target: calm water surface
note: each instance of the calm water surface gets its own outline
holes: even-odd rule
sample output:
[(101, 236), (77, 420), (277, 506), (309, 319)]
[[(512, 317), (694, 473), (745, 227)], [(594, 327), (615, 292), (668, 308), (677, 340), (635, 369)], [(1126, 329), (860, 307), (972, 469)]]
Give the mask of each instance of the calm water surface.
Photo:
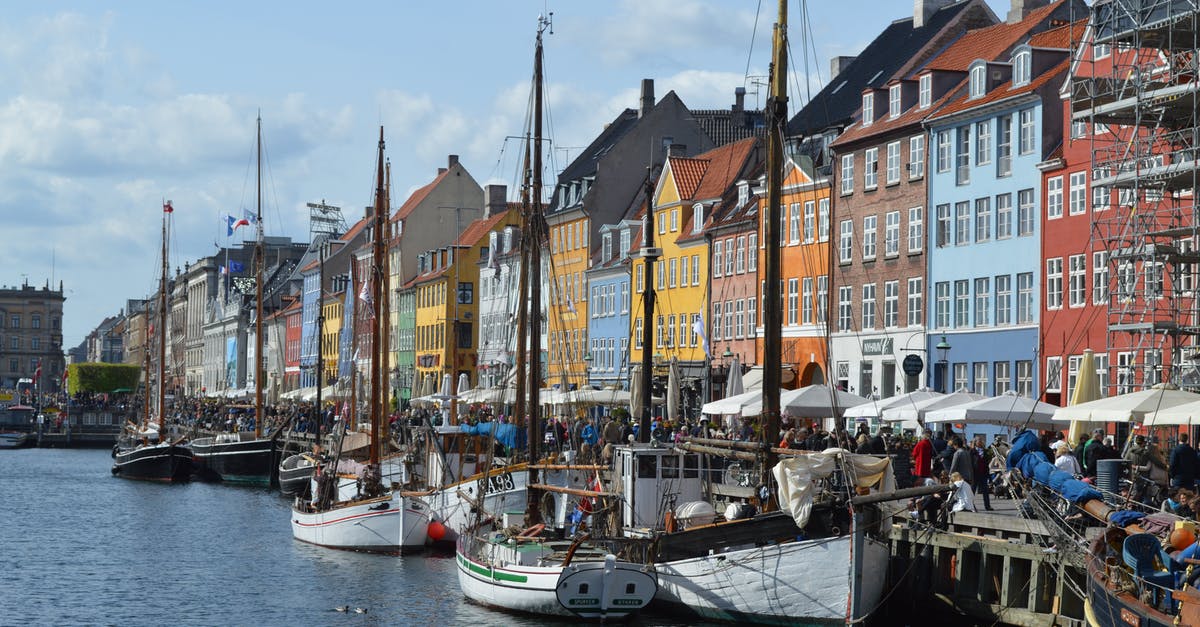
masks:
[[(376, 625), (555, 625), (546, 620), (501, 613), (467, 603), (460, 593), (452, 555), (377, 556), (321, 549), (292, 540), (288, 500), (269, 490), (200, 483), (167, 486), (112, 478), (109, 450), (0, 450), (0, 530), (3, 534), (0, 585), (3, 595), (2, 625)], [(642, 625), (695, 624), (663, 616), (639, 619)], [(331, 608), (344, 605), (367, 608), (367, 614), (337, 613)]]

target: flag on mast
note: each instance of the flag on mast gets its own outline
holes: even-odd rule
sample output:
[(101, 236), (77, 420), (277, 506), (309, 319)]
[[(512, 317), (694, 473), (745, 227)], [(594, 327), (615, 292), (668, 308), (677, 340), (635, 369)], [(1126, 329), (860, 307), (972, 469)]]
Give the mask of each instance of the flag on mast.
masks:
[(164, 213), (173, 213), (173, 208), (171, 200), (166, 200), (163, 206)]

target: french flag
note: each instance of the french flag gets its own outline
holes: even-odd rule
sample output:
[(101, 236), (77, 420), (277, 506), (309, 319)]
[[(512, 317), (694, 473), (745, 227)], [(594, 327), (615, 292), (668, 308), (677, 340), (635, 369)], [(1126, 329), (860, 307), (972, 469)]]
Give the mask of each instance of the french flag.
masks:
[(250, 222), (246, 217), (238, 218), (232, 215), (225, 215), (225, 221), (227, 228), (227, 237), (231, 237), (236, 229), (242, 226), (249, 226)]

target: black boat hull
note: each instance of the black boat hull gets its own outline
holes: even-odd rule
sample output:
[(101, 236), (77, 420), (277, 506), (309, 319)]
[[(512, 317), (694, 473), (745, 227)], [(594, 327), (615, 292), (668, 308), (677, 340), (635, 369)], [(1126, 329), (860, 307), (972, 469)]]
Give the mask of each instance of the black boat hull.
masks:
[(189, 481), (192, 473), (192, 453), (186, 446), (177, 444), (173, 445), (161, 444), (159, 445), (146, 445), (123, 449), (119, 447), (114, 450), (114, 464), (112, 468), (112, 474), (119, 477), (136, 480), (172, 483)]
[(311, 480), (315, 469), (314, 465), (309, 465), (285, 468), (282, 464), (278, 470), (279, 475), (278, 480), (281, 493), (288, 496), (304, 496), (310, 493)]
[(235, 442), (205, 442), (206, 438), (192, 442), (192, 451), (195, 462), (195, 472), (198, 477), (207, 480), (258, 486), (269, 486), (277, 463), (273, 439), (258, 439)]

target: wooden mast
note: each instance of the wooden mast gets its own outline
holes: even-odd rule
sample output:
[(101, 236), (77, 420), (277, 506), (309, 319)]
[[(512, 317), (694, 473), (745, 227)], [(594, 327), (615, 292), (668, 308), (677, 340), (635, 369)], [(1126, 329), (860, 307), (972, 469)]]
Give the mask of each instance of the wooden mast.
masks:
[(390, 161), (385, 165), (386, 173), (384, 188), (384, 199), (381, 211), (381, 224), (380, 248), (383, 252), (380, 258), (381, 272), (380, 299), (379, 308), (383, 314), (379, 320), (381, 328), (380, 354), (380, 376), (381, 380), (380, 403), (383, 418), (390, 417), (391, 411), (390, 342), (391, 321), (390, 316), (390, 256), (387, 251), (392, 239), (390, 212), (391, 170)]
[[(782, 313), (779, 307), (781, 272), (781, 193), (783, 174), (783, 128), (786, 123), (787, 102), (786, 89), (786, 48), (787, 0), (778, 0), (778, 22), (774, 25), (773, 56), (769, 72), (770, 92), (766, 107), (767, 121), (767, 207), (763, 214), (766, 239), (765, 246), (764, 328), (763, 425), (763, 441), (771, 447), (779, 441), (782, 344), (781, 334)], [(770, 469), (778, 460), (778, 456), (768, 450), (760, 485), (768, 485)]]
[(255, 392), (255, 439), (261, 438), (263, 424), (265, 420), (263, 398), (263, 380), (265, 373), (263, 356), (264, 274), (264, 265), (262, 203), (262, 159), (261, 114), (256, 120), (256, 216), (257, 234), (255, 250), (256, 297), (255, 348), (254, 370)]
[(316, 425), (316, 442), (319, 447), (321, 443), (322, 401), (321, 394), (324, 369), (323, 350), (323, 334), (325, 319), (323, 307), (324, 301), (325, 267), (325, 249), (326, 243), (322, 242), (318, 249), (319, 265), (319, 280), (317, 294), (318, 306), (316, 322), (317, 331), (316, 364), (316, 397), (315, 401)]
[(655, 218), (653, 200), (653, 164), (647, 168), (645, 193), (646, 199), (646, 214), (643, 223), (643, 245), (639, 255), (643, 258), (643, 323), (642, 332), (641, 379), (638, 383), (641, 388), (641, 404), (638, 422), (638, 441), (647, 444), (650, 440), (652, 406), (652, 384), (653, 370), (651, 332), (653, 321), (655, 301), (655, 289), (652, 281), (654, 263), (660, 252), (655, 248)]
[(384, 243), (383, 239), (385, 226), (386, 200), (384, 164), (384, 153), (385, 145), (382, 125), (378, 149), (377, 184), (373, 209), (374, 226), (373, 231), (373, 252), (370, 276), (373, 311), (371, 331), (372, 341), (370, 357), (370, 376), (371, 390), (369, 414), (371, 421), (370, 457), (369, 463), (375, 466), (379, 464), (381, 456), (381, 429), (383, 407), (380, 399), (384, 392), (380, 374), (380, 358), (383, 318), (385, 312), (381, 310), (383, 285), (382, 261), (384, 254)]
[[(528, 323), (530, 367), (528, 373), (528, 408), (531, 413), (529, 435), (529, 456), (531, 464), (537, 462), (540, 436), (541, 335), (541, 248), (544, 231), (544, 220), (542, 202), (542, 167), (543, 45), (542, 34), (551, 25), (548, 19), (539, 17), (535, 51), (534, 70), (533, 154), (530, 193), (531, 198), (529, 228), (530, 236), (525, 244), (528, 250), (529, 296), (530, 315)], [(538, 491), (530, 489), (527, 493), (526, 524), (533, 525), (541, 522)], [(531, 467), (528, 476), (529, 485), (537, 484), (537, 470)]]
[(158, 371), (157, 403), (159, 442), (165, 441), (165, 382), (166, 330), (167, 318), (166, 311), (168, 303), (167, 291), (169, 267), (168, 257), (169, 224), (168, 219), (173, 211), (170, 200), (164, 202), (164, 208), (162, 232), (162, 269), (159, 292)]
[(515, 394), (514, 411), (517, 424), (526, 428), (527, 440), (532, 441), (536, 433), (535, 417), (529, 414), (525, 396), (527, 379), (525, 374), (528, 363), (526, 338), (528, 329), (529, 300), (528, 249), (533, 240), (530, 234), (531, 215), (530, 217), (531, 151), (530, 139), (527, 133), (526, 138), (523, 171), (523, 184), (521, 190), (522, 230), (523, 236), (520, 245), (518, 268), (518, 304), (514, 370)]

